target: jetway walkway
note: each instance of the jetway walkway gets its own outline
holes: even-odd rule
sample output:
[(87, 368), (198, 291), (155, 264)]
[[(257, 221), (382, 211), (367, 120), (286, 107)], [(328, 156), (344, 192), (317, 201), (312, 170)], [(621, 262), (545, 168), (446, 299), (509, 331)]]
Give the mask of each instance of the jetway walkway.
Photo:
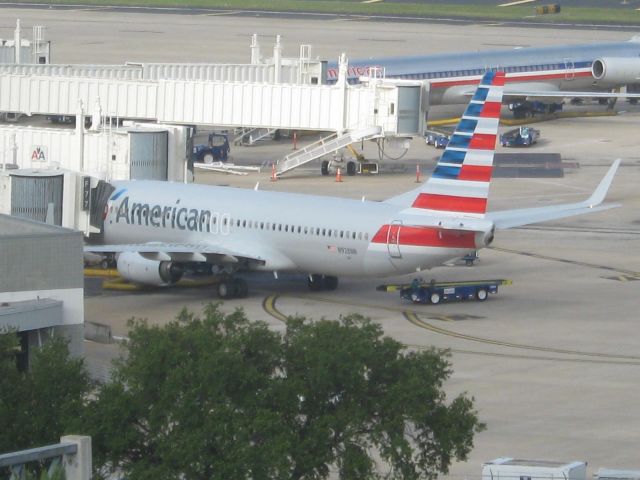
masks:
[(36, 76), (32, 75), (0, 74), (0, 112), (14, 112), (29, 115), (92, 115), (94, 119), (106, 116), (174, 124), (326, 131), (355, 130), (370, 126), (379, 126), (384, 135), (417, 135), (421, 130), (420, 102), (415, 102), (413, 111), (396, 108), (402, 102), (403, 90), (421, 88), (417, 86), (395, 85), (390, 83), (366, 85), (306, 85), (236, 82), (161, 80), (120, 80), (93, 78)]
[(366, 139), (378, 137), (382, 135), (382, 128), (378, 126), (373, 126), (347, 132), (340, 135), (335, 133), (286, 156), (284, 159), (278, 161), (276, 165), (276, 174), (280, 175), (300, 166), (310, 162), (327, 154), (332, 153), (353, 143)]
[[(334, 139), (296, 153), (278, 163), (278, 174), (282, 173), (361, 139), (373, 136), (411, 136), (421, 134), (425, 116), (421, 109), (422, 83), (375, 78), (359, 85), (349, 85), (346, 80), (347, 62), (343, 54), (338, 82), (330, 85), (300, 83), (244, 82), (189, 79), (142, 79), (112, 78), (113, 73), (123, 71), (119, 65), (103, 76), (89, 66), (69, 66), (72, 74), (64, 67), (58, 75), (36, 75), (29, 72), (56, 66), (20, 66), (0, 67), (0, 112), (11, 112), (15, 114), (92, 117), (91, 130), (97, 130), (105, 117), (149, 121), (167, 124), (216, 126), (230, 128), (249, 127), (267, 132), (276, 129), (347, 132)], [(89, 76), (82, 74), (84, 67), (90, 72)]]

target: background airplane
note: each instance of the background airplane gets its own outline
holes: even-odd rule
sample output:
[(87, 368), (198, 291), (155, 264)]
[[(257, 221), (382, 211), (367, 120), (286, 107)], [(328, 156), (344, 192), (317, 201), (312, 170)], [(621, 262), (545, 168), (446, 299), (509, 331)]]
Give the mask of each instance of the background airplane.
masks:
[[(512, 99), (536, 98), (550, 101), (554, 99), (587, 97), (616, 98), (639, 97), (640, 87), (640, 36), (634, 36), (630, 41), (534, 48), (524, 48), (417, 56), (375, 58), (350, 60), (347, 80), (354, 84), (362, 76), (367, 76), (376, 68), (382, 68), (386, 78), (423, 80), (428, 88), (429, 105), (454, 104), (466, 104), (485, 71), (504, 71), (506, 75), (504, 95)], [(327, 83), (334, 83), (338, 75), (337, 65), (329, 62), (327, 70)], [(611, 93), (611, 89), (627, 86), (627, 93)]]
[(208, 262), (226, 274), (217, 287), (220, 298), (243, 297), (248, 293), (247, 283), (233, 274), (245, 270), (309, 273), (308, 282), (311, 290), (336, 289), (339, 276), (366, 277), (405, 274), (433, 267), (491, 244), (495, 230), (602, 210), (612, 206), (598, 206), (603, 200), (619, 163), (613, 165), (591, 197), (583, 202), (521, 210), (486, 212), (505, 75), (501, 72), (488, 72), (484, 76), (431, 177), (416, 189), (383, 202), (372, 202), (299, 194), (153, 181), (132, 181), (114, 182), (114, 189), (105, 206), (103, 240), (107, 245), (85, 247), (86, 252), (118, 252), (117, 265), (120, 274), (130, 281), (158, 285), (176, 283), (188, 262)]

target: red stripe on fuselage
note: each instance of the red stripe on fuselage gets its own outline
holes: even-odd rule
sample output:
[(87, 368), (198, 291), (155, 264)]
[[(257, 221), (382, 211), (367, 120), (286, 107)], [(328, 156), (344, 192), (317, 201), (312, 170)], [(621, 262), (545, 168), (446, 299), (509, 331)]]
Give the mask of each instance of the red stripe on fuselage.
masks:
[(458, 180), (476, 181), (480, 181), (489, 182), (491, 178), (492, 172), (492, 166), (483, 166), (469, 165), (463, 164), (463, 165), (458, 176)]
[(390, 237), (388, 234), (390, 227), (397, 237), (389, 240), (390, 244), (404, 246), (440, 247), (457, 248), (475, 248), (475, 232), (454, 230), (446, 230), (433, 227), (423, 227), (392, 225), (383, 225), (374, 236), (371, 242), (378, 244), (387, 244)]
[(434, 210), (467, 213), (486, 213), (487, 198), (467, 197), (420, 193), (412, 205), (413, 208), (417, 208)]
[[(552, 74), (534, 74), (523, 76), (507, 76), (505, 79), (505, 84), (510, 83), (516, 83), (532, 81), (547, 80), (568, 80), (571, 78), (592, 77), (591, 70), (582, 72), (578, 71), (572, 72), (574, 71)], [(445, 88), (453, 86), (472, 85), (478, 85), (482, 77), (479, 76), (475, 78), (459, 80), (445, 80), (441, 82), (433, 79), (429, 80), (431, 89), (436, 88)]]

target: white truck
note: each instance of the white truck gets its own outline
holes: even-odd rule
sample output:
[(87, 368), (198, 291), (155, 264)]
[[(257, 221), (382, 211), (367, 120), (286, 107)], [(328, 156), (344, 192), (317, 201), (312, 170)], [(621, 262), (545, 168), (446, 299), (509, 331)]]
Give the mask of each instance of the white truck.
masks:
[(482, 480), (586, 480), (586, 471), (587, 463), (581, 461), (567, 462), (569, 463), (561, 462), (537, 460), (524, 460), (505, 457), (502, 457), (483, 464), (482, 469)]

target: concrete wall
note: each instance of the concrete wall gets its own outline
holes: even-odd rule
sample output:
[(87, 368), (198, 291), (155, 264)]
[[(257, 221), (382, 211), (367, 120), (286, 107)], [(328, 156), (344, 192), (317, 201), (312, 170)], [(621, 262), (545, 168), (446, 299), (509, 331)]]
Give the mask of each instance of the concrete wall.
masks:
[[(0, 308), (10, 309), (13, 304), (41, 299), (49, 299), (62, 302), (62, 318), (57, 325), (52, 325), (49, 318), (44, 318), (40, 323), (43, 328), (35, 328), (38, 318), (36, 314), (27, 322), (20, 322), (25, 327), (18, 330), (29, 331), (29, 345), (37, 345), (53, 331), (61, 334), (68, 338), (70, 352), (74, 355), (81, 355), (84, 335), (83, 270), (83, 238), (81, 232), (74, 231), (4, 215), (0, 215)], [(1, 317), (3, 325), (15, 328), (15, 322), (21, 318), (12, 318), (11, 312)]]

